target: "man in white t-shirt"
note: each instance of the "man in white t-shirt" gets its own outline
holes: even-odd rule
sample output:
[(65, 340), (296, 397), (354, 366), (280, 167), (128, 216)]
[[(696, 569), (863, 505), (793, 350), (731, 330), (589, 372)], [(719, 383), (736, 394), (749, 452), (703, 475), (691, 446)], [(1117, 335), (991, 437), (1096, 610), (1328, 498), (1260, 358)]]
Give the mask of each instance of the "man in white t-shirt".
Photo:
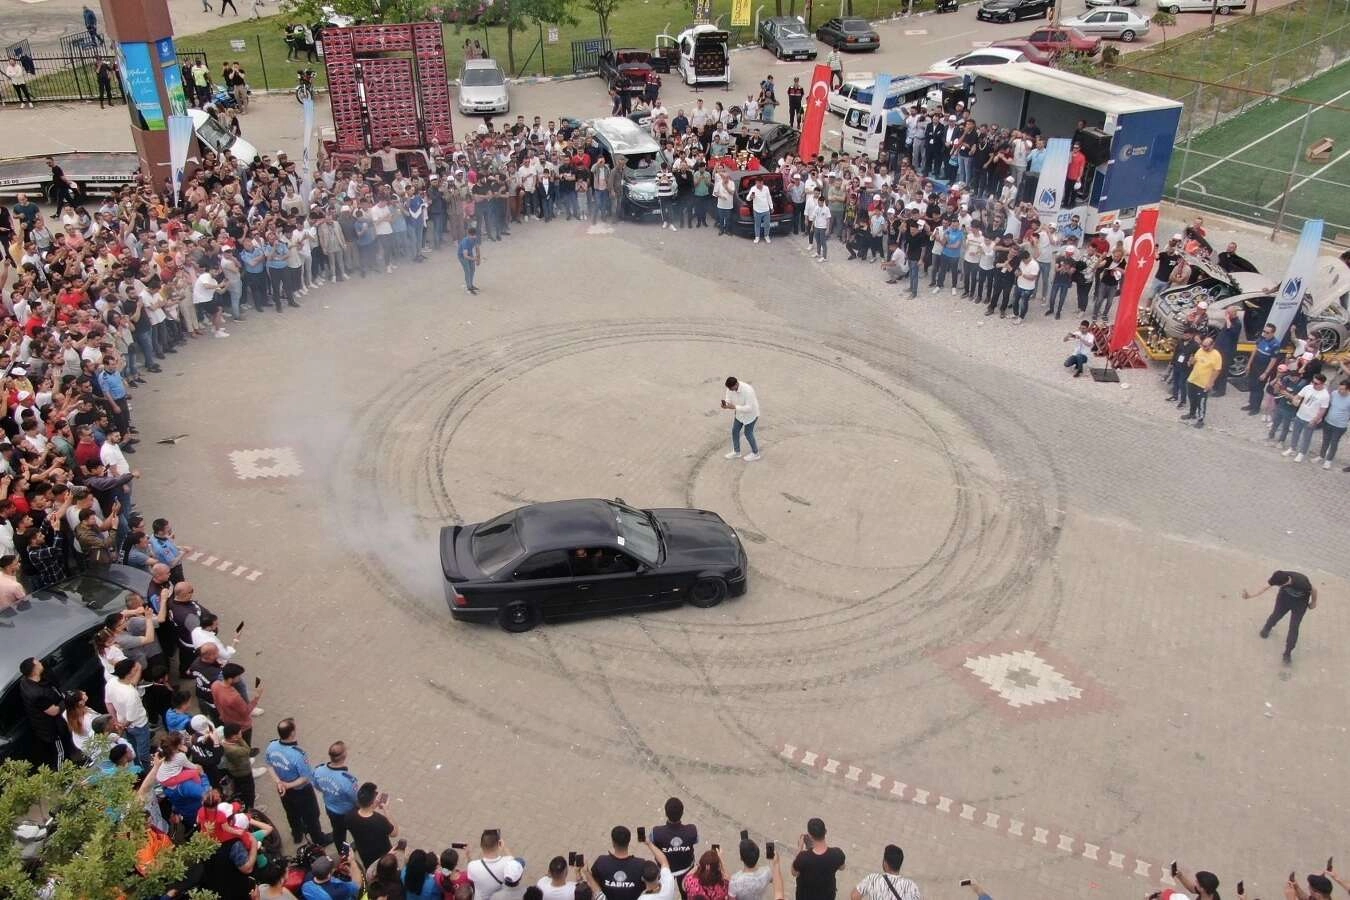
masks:
[(465, 871), (473, 883), (475, 900), (488, 900), (495, 897), (499, 900), (507, 900), (508, 896), (517, 896), (523, 877), (523, 867), (519, 860), (515, 859), (501, 841), (500, 833), (494, 830), (484, 831), (480, 839), (481, 856), (468, 864)]
[(772, 210), (772, 200), (770, 188), (762, 181), (758, 181), (747, 191), (747, 198), (751, 201), (754, 229), (754, 243), (759, 243), (762, 235), (767, 243), (771, 243), (770, 229), (771, 227), (770, 218)]
[(1294, 462), (1304, 462), (1313, 435), (1320, 426), (1324, 415), (1330, 404), (1330, 394), (1326, 386), (1326, 375), (1319, 373), (1313, 376), (1312, 382), (1301, 389), (1294, 401), (1296, 409), (1290, 446), (1281, 454), (1287, 457), (1295, 453)]
[(228, 296), (228, 290), (222, 268), (217, 265), (214, 269), (204, 272), (196, 278), (192, 288), (194, 309), (200, 321), (211, 321), (215, 337), (228, 337), (228, 333), (223, 330), (223, 299)]
[(813, 243), (818, 261), (823, 262), (827, 259), (827, 246), (832, 214), (827, 203), (823, 202), (819, 191), (817, 191), (816, 202), (811, 214), (813, 239)]
[[(732, 875), (729, 880), (728, 893), (731, 900), (771, 900), (775, 896), (782, 896), (782, 878), (779, 858), (776, 854), (768, 865), (760, 865), (760, 847), (753, 841), (744, 839), (739, 842), (738, 852), (744, 868)], [(772, 885), (773, 893), (769, 893)]]
[(569, 879), (568, 861), (558, 855), (550, 861), (548, 869), (549, 874), (539, 879), (536, 885), (542, 893), (542, 900), (574, 900), (577, 882)]
[(1073, 349), (1071, 355), (1064, 361), (1064, 367), (1071, 367), (1075, 369), (1073, 377), (1080, 377), (1083, 373), (1083, 368), (1087, 363), (1095, 345), (1095, 337), (1091, 331), (1090, 324), (1087, 320), (1082, 320), (1078, 332), (1071, 332), (1064, 337), (1065, 342), (1073, 342)]

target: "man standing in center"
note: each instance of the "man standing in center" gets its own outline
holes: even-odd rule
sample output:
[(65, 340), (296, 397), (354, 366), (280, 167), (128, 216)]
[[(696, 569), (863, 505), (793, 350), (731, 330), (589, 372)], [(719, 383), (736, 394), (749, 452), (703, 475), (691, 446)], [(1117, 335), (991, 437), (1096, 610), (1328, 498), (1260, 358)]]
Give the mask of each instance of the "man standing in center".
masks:
[(1224, 364), (1222, 356), (1214, 347), (1214, 338), (1206, 335), (1201, 344), (1201, 348), (1193, 354), (1190, 375), (1187, 380), (1187, 388), (1190, 404), (1189, 412), (1181, 416), (1181, 420), (1194, 420), (1194, 427), (1203, 428), (1207, 407), (1209, 392)]
[(739, 382), (736, 377), (728, 377), (725, 382), (726, 392), (721, 402), (721, 409), (734, 411), (734, 419), (732, 429), (732, 450), (723, 455), (729, 460), (740, 456), (740, 438), (743, 430), (751, 452), (743, 457), (746, 462), (760, 460), (754, 431), (760, 411), (756, 393), (751, 384)]

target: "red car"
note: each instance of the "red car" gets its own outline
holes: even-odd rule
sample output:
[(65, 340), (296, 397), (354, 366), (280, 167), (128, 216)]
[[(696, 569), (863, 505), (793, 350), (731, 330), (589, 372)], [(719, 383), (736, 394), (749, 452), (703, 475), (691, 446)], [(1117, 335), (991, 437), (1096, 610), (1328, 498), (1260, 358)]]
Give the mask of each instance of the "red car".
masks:
[(1025, 40), (1017, 39), (1008, 39), (994, 42), (989, 46), (1016, 50), (1022, 53), (1028, 61), (1040, 65), (1049, 66), (1053, 60), (1052, 55), (1043, 51), (1033, 44)]
[(1064, 27), (1039, 28), (1025, 39), (1039, 50), (1054, 54), (1066, 52), (1074, 52), (1094, 55), (1099, 52), (1101, 45), (1101, 38), (1091, 38), (1074, 28)]

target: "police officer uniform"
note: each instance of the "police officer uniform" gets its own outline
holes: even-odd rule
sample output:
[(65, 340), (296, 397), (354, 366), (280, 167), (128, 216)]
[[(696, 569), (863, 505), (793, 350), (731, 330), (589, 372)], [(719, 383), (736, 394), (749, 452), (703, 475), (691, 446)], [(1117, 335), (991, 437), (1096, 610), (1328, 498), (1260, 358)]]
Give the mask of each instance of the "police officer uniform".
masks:
[(268, 766), (272, 768), (278, 780), (287, 783), (302, 779), (305, 783), (286, 789), (281, 798), (293, 840), (298, 845), (307, 835), (316, 845), (323, 846), (331, 842), (332, 836), (322, 832), (318, 803), (313, 784), (314, 771), (304, 750), (295, 743), (276, 739), (268, 745), (265, 756)]

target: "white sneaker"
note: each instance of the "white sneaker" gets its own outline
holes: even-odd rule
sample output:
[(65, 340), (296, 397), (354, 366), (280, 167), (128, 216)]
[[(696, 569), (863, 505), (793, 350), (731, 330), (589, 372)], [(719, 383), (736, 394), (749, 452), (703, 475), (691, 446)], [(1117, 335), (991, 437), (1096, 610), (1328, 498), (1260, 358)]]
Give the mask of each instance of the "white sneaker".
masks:
[(230, 336), (228, 332), (227, 332), (222, 329), (215, 329), (213, 336), (217, 338), (226, 338)]
[(386, 268), (386, 274), (390, 274), (394, 271), (394, 267), (391, 265), (387, 265)]
[(957, 293), (957, 288), (952, 286), (951, 291), (951, 295), (956, 297)]
[(1305, 455), (1302, 453), (1298, 453), (1294, 458), (1294, 462), (1298, 463), (1302, 463), (1305, 459)]
[(760, 238), (758, 236), (754, 237), (753, 242), (754, 244), (758, 244), (760, 242)]
[(267, 774), (268, 770), (264, 767), (252, 767), (252, 773), (255, 778), (261, 777)]
[(251, 715), (256, 716), (262, 715), (266, 711), (261, 707), (256, 707), (252, 710)]
[(724, 458), (728, 459), (732, 459), (736, 458), (740, 456), (740, 452), (736, 450), (732, 450), (724, 454)]
[(932, 295), (933, 294), (938, 294), (940, 291), (940, 287), (934, 286), (931, 290)]
[(826, 261), (826, 257), (817, 257), (817, 261), (822, 263)]
[(1287, 457), (1291, 455), (1295, 452), (1294, 448), (1290, 448), (1286, 449), (1282, 452), (1281, 456)]
[(1322, 456), (1319, 454), (1311, 457), (1311, 461), (1315, 463), (1322, 461)]
[(669, 228), (673, 231), (678, 231), (678, 227), (674, 224), (672, 223)]
[(771, 236), (766, 235), (765, 240), (766, 244), (771, 243)]
[(751, 452), (753, 453), (748, 454), (743, 457), (744, 461), (749, 462), (756, 461), (760, 459), (760, 454)]
[(1322, 463), (1322, 469), (1326, 470), (1330, 470), (1332, 467), (1332, 462), (1328, 460)]

